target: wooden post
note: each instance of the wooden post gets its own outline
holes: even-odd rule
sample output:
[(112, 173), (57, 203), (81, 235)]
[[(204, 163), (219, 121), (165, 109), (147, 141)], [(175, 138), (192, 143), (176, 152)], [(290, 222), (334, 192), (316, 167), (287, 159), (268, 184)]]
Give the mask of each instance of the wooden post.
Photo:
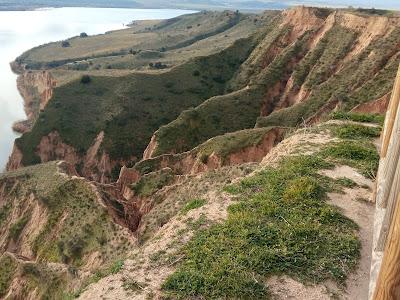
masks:
[(400, 299), (400, 228), (400, 195), (398, 195), (396, 199), (397, 200), (388, 238), (386, 245), (382, 263), (376, 286), (373, 300), (396, 300)]
[[(385, 208), (387, 207), (388, 203), (389, 194), (393, 183), (395, 174), (398, 167), (399, 158), (400, 154), (400, 118), (396, 118), (396, 123), (393, 128), (389, 145), (387, 152), (387, 156), (381, 160), (382, 170), (379, 175), (380, 176), (378, 186), (379, 192), (381, 196), (380, 202), (380, 207)], [(400, 111), (397, 112), (400, 113)]]
[(390, 102), (388, 110), (386, 116), (384, 129), (383, 134), (381, 153), (381, 157), (386, 157), (387, 152), (389, 143), (392, 133), (392, 131), (397, 115), (400, 97), (400, 65), (398, 71), (397, 75), (392, 93)]
[[(387, 187), (390, 192), (387, 199), (387, 203), (388, 203), (385, 214), (380, 231), (376, 248), (377, 251), (384, 251), (386, 242), (391, 224), (397, 220), (393, 219), (398, 200), (398, 196), (400, 193), (400, 162), (399, 160), (394, 169), (395, 176), (392, 176), (393, 179), (389, 187)], [(400, 222), (400, 218), (398, 221)], [(400, 235), (399, 238), (400, 240)]]
[(377, 180), (377, 194), (381, 198), (374, 201), (379, 204), (381, 208), (386, 208), (388, 204), (388, 198), (393, 181), (400, 154), (400, 122), (399, 118), (400, 108), (399, 104), (400, 102), (400, 65), (399, 67), (387, 113), (386, 114), (384, 130), (382, 140), (381, 157), (380, 164), (379, 177)]
[(368, 299), (375, 300), (400, 300), (400, 194), (400, 90), (400, 67), (399, 67), (386, 116), (382, 138), (379, 168), (376, 183), (375, 199), (376, 205), (374, 238), (373, 245), (371, 268), (370, 291)]

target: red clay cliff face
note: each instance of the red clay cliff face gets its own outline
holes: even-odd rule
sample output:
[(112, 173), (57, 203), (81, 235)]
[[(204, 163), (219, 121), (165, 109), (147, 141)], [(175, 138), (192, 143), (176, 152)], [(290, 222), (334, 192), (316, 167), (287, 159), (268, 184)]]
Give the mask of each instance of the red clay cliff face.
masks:
[[(40, 159), (41, 163), (60, 160), (64, 161), (77, 168), (80, 175), (92, 181), (95, 181), (101, 183), (110, 183), (112, 180), (112, 172), (114, 167), (125, 164), (125, 161), (113, 161), (106, 152), (101, 150), (101, 146), (104, 136), (104, 132), (100, 132), (94, 141), (91, 147), (87, 150), (86, 154), (81, 154), (73, 147), (65, 143), (57, 131), (54, 131), (43, 137), (36, 149), (35, 153)], [(6, 167), (6, 170), (11, 171), (23, 167), (23, 162), (22, 164), (23, 155), (15, 143), (13, 150)]]
[[(221, 156), (214, 152), (209, 155), (206, 161), (203, 161), (199, 156), (197, 148), (187, 152), (179, 154), (169, 154), (163, 155), (150, 159), (154, 161), (155, 167), (151, 168), (151, 173), (166, 168), (170, 168), (173, 173), (181, 175), (192, 174), (192, 175), (226, 166), (241, 164), (249, 162), (260, 162), (264, 156), (268, 154), (271, 149), (284, 138), (285, 129), (276, 127), (268, 131), (257, 145), (253, 145), (236, 150), (224, 157)], [(135, 167), (131, 168), (122, 167), (117, 184), (127, 199), (130, 192), (129, 185), (136, 182), (141, 178), (141, 174)]]
[(153, 133), (153, 135), (150, 142), (146, 148), (143, 154), (143, 160), (149, 159), (149, 158), (153, 157), (154, 152), (157, 147), (157, 144), (156, 137)]
[(262, 141), (258, 145), (245, 148), (237, 152), (230, 154), (227, 159), (227, 165), (235, 165), (242, 164), (248, 162), (260, 162), (271, 150), (278, 143), (283, 140), (286, 130), (283, 128), (274, 128), (269, 131), (264, 137)]
[[(155, 166), (149, 171), (154, 172), (167, 169), (174, 174), (183, 175), (192, 175), (220, 168), (224, 166), (241, 164), (249, 162), (260, 162), (271, 150), (274, 146), (282, 140), (286, 131), (284, 128), (273, 128), (266, 132), (261, 141), (257, 144), (246, 147), (236, 150), (224, 157), (222, 157), (215, 152), (211, 153), (207, 158), (207, 161), (203, 161), (199, 156), (198, 149), (179, 154), (167, 154), (151, 159)], [(121, 199), (120, 202), (124, 207), (123, 218), (119, 212), (115, 217), (133, 232), (136, 232), (140, 226), (141, 218), (153, 208), (154, 200), (150, 197), (143, 197), (139, 195), (135, 195), (135, 192), (129, 187), (134, 183), (138, 182), (142, 176), (139, 169), (122, 167), (117, 184), (108, 185), (110, 189), (107, 191), (114, 193), (113, 197)], [(171, 184), (175, 184), (179, 180), (180, 176), (175, 176)]]
[(23, 167), (22, 161), (23, 157), (23, 155), (19, 148), (17, 147), (15, 143), (14, 144), (13, 149), (11, 154), (9, 158), (6, 166), (6, 170), (11, 171), (11, 170), (15, 170), (21, 167)]
[(389, 93), (380, 98), (366, 103), (360, 104), (353, 108), (351, 112), (362, 113), (383, 114), (385, 114), (390, 100), (391, 93)]
[(17, 122), (13, 125), (13, 129), (18, 132), (23, 133), (30, 130), (39, 112), (44, 109), (53, 94), (53, 89), (56, 87), (57, 83), (49, 71), (25, 71), (17, 78), (17, 86), (20, 93), (24, 100), (24, 107), (27, 117), (26, 121)]
[(76, 165), (80, 161), (79, 156), (74, 148), (64, 143), (59, 135), (57, 131), (54, 131), (43, 137), (42, 138), (37, 148), (36, 153), (40, 158), (41, 162), (46, 162), (58, 160), (64, 160), (72, 164), (72, 165)]

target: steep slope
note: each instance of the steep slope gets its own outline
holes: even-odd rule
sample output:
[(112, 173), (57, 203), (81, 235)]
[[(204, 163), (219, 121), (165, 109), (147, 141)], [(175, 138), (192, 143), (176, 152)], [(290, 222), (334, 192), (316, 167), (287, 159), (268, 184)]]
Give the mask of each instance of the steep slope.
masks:
[[(28, 165), (60, 159), (66, 160), (77, 167), (78, 172), (88, 178), (102, 182), (108, 182), (117, 178), (121, 165), (134, 163), (140, 159), (155, 130), (173, 120), (185, 109), (196, 106), (212, 96), (224, 93), (226, 82), (230, 80), (240, 65), (247, 57), (254, 46), (253, 38), (249, 35), (253, 30), (269, 20), (269, 16), (277, 13), (267, 13), (256, 20), (253, 16), (230, 12), (216, 13), (205, 12), (156, 23), (150, 30), (141, 23), (134, 27), (134, 35), (141, 35), (133, 40), (139, 43), (136, 47), (156, 47), (152, 43), (173, 43), (160, 52), (165, 59), (154, 62), (159, 56), (144, 56), (144, 52), (149, 53), (152, 49), (140, 51), (136, 56), (137, 50), (126, 55), (130, 60), (138, 58), (143, 63), (133, 67), (136, 71), (144, 64), (148, 69), (145, 73), (134, 71), (124, 72), (117, 70), (111, 65), (99, 65), (100, 70), (91, 71), (89, 67), (79, 72), (82, 57), (73, 57), (57, 43), (53, 43), (30, 50), (17, 59), (14, 68), (23, 72), (19, 80), (21, 90), (25, 96), (29, 120), (17, 126), (24, 131), (29, 130), (29, 125), (34, 124), (31, 131), (27, 132), (15, 143), (14, 150), (8, 165), (9, 170)], [(70, 43), (78, 55), (81, 51), (88, 51), (93, 55), (99, 51), (96, 47), (100, 47), (104, 42), (123, 41), (126, 34), (131, 34), (132, 29), (109, 33), (103, 36), (72, 39)], [(24, 69), (39, 68), (44, 65), (40, 60), (42, 56), (49, 61), (50, 66), (61, 66), (45, 71), (27, 71)], [(212, 46), (215, 39), (219, 39), (222, 33), (227, 37), (217, 47)], [(68, 61), (75, 61), (76, 70), (69, 70), (70, 66), (63, 56), (69, 56)], [(91, 74), (88, 83), (81, 82), (82, 75)], [(91, 59), (86, 66), (98, 66), (97, 61)], [(49, 84), (43, 84), (42, 74), (46, 74)], [(110, 58), (108, 50), (104, 50), (104, 59)], [(180, 59), (170, 59), (174, 55)], [(123, 60), (118, 63), (126, 65)]]
[[(18, 86), (25, 100), (27, 113), (29, 122), (21, 122), (14, 127), (24, 132), (30, 130), (40, 111), (48, 101), (54, 88), (80, 78), (84, 74), (88, 74), (112, 77), (126, 75), (136, 70), (142, 70), (154, 72), (161, 68), (170, 68), (185, 62), (194, 57), (212, 55), (230, 46), (235, 40), (248, 37), (258, 28), (262, 27), (269, 18), (278, 12), (268, 12), (258, 17), (228, 12), (203, 12), (195, 14), (185, 15), (165, 21), (134, 21), (128, 29), (113, 31), (102, 35), (75, 37), (65, 41), (69, 47), (63, 47), (61, 42), (55, 42), (39, 46), (27, 51), (17, 58), (12, 64), (14, 71), (21, 74), (18, 80)], [(40, 70), (46, 68), (45, 74)]]
[[(396, 17), (371, 15), (344, 11), (300, 7), (286, 11), (278, 15), (270, 13), (255, 17), (229, 13), (197, 14), (161, 22), (150, 31), (156, 35), (182, 30), (189, 36), (182, 28), (193, 27), (194, 22), (201, 22), (194, 40), (180, 40), (175, 46), (163, 49), (168, 57), (177, 46), (181, 55), (187, 51), (196, 57), (166, 71), (112, 75), (115, 70), (105, 71), (101, 76), (93, 75), (89, 84), (80, 83), (82, 72), (57, 69), (50, 70), (52, 76), (63, 78), (64, 85), (46, 91), (45, 95), (53, 95), (50, 102), (47, 96), (41, 103), (43, 110), (32, 131), (28, 132), (16, 141), (13, 154), (8, 165), (8, 169), (59, 159), (64, 159), (75, 165), (80, 174), (97, 181), (108, 182), (115, 180), (122, 165), (132, 165), (142, 158), (155, 157), (162, 154), (174, 154), (188, 151), (213, 137), (227, 133), (255, 127), (290, 126), (315, 122), (323, 115), (337, 108), (349, 110), (367, 103), (387, 98), (400, 58), (398, 43), (400, 18)], [(247, 28), (247, 22), (260, 29), (251, 36), (234, 42), (211, 54), (199, 57), (191, 52), (197, 47), (205, 50), (213, 39), (219, 36), (219, 26), (213, 31), (203, 22), (223, 19), (222, 33), (229, 37), (227, 26), (231, 24), (235, 28)], [(26, 52), (19, 60), (21, 65), (51, 50), (55, 43)], [(94, 42), (77, 40), (78, 47), (85, 49)], [(238, 31), (233, 39), (249, 34)], [(67, 55), (68, 50), (57, 50), (58, 55)], [(233, 22), (236, 17), (239, 21), (236, 25), (225, 20)]]
[(339, 107), (348, 110), (360, 104), (376, 100), (390, 93), (393, 80), (400, 60), (399, 43), (399, 18), (382, 16), (357, 15), (344, 11), (336, 11), (308, 8), (299, 8), (285, 12), (266, 29), (266, 34), (232, 80), (231, 85), (232, 93), (211, 98), (193, 110), (183, 112), (176, 120), (160, 128), (152, 139), (151, 156), (186, 151), (213, 136), (246, 128), (270, 126), (295, 126), (303, 122), (310, 123), (315, 122), (321, 115)]
[[(259, 163), (225, 167), (192, 175), (181, 175), (174, 180), (145, 187), (144, 181), (132, 187), (135, 193), (139, 191), (147, 202), (147, 212), (142, 218), (137, 233), (139, 245), (120, 271), (88, 286), (81, 295), (79, 299), (99, 299), (106, 296), (115, 299), (144, 299), (161, 297), (180, 298), (262, 298), (268, 293), (275, 299), (283, 299), (288, 295), (297, 295), (302, 300), (311, 295), (316, 299), (329, 299), (334, 294), (340, 299), (365, 299), (368, 282), (369, 255), (371, 247), (373, 206), (369, 204), (372, 194), (373, 183), (369, 177), (376, 171), (378, 156), (372, 142), (379, 134), (380, 126), (349, 121), (331, 121), (315, 127), (297, 130), (280, 143)], [(145, 179), (154, 183), (154, 177)]]
[[(296, 297), (300, 299), (366, 299), (373, 209), (370, 203), (379, 156), (376, 150), (383, 117), (369, 112), (384, 112), (400, 57), (398, 17), (378, 16), (362, 12), (301, 7), (283, 12), (246, 16), (231, 12), (198, 14), (153, 24), (155, 28), (142, 30), (155, 35), (187, 27), (212, 17), (219, 26), (200, 25), (196, 41), (183, 34), (164, 52), (171, 65), (149, 65), (146, 57), (156, 61), (150, 49), (125, 70), (116, 70), (118, 64), (124, 65), (125, 56), (116, 59), (100, 47), (100, 55), (91, 62), (105, 63), (96, 71), (89, 62), (77, 62), (87, 54), (70, 58), (77, 64), (63, 61), (67, 52), (52, 54), (57, 66), (53, 68), (38, 58), (58, 44), (45, 45), (24, 54), (31, 68), (50, 68), (45, 70), (25, 70), (22, 61), (14, 67), (21, 68), (27, 99), (27, 112), (32, 114), (31, 128), (16, 141), (7, 172), (0, 175), (0, 297), (27, 299), (105, 299), (154, 299), (165, 298), (248, 299)], [(82, 52), (89, 43), (74, 37)], [(210, 43), (216, 43), (225, 35), (229, 36), (212, 50)], [(252, 23), (251, 35), (244, 22)], [(84, 63), (89, 70), (78, 71)], [(225, 23), (240, 18), (237, 24)]]
[(22, 160), (12, 165), (26, 165), (60, 159), (65, 159), (76, 165), (81, 164), (85, 169), (85, 155), (90, 154), (89, 148), (95, 145), (95, 138), (100, 138), (99, 133), (105, 132), (100, 151), (94, 151), (98, 157), (98, 161), (105, 160), (105, 170), (92, 171), (85, 175), (97, 180), (101, 177), (110, 178), (112, 169), (121, 162), (134, 162), (140, 158), (153, 133), (160, 125), (165, 124), (177, 117), (182, 109), (197, 105), (214, 94), (222, 93), (224, 82), (228, 81), (248, 52), (251, 45), (247, 40), (241, 40), (222, 52), (211, 56), (195, 59), (169, 71), (158, 74), (133, 74), (122, 77), (92, 77), (89, 85), (77, 80), (56, 89), (53, 97), (46, 107), (31, 131), (26, 133), (16, 141), (16, 146), (23, 154)]
[(0, 296), (23, 299), (41, 299), (51, 295), (51, 299), (61, 299), (67, 296), (66, 290), (74, 289), (100, 269), (113, 264), (121, 255), (125, 255), (134, 246), (134, 240), (127, 229), (117, 223), (124, 224), (125, 218), (122, 206), (117, 200), (103, 199), (95, 186), (84, 179), (75, 176), (76, 172), (65, 163), (52, 162), (0, 175), (0, 257), (2, 268), (0, 283)]

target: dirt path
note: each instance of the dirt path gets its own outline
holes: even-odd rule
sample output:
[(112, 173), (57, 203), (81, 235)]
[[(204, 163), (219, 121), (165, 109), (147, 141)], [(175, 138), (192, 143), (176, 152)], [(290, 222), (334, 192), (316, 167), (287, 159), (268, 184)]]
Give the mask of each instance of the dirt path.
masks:
[(359, 225), (359, 237), (362, 245), (361, 252), (361, 258), (357, 270), (350, 275), (346, 283), (348, 287), (340, 299), (357, 300), (363, 300), (368, 299), (369, 279), (372, 246), (373, 234), (374, 210), (374, 206), (371, 202), (372, 198), (373, 182), (360, 174), (355, 170), (346, 166), (341, 166), (329, 171), (324, 171), (325, 175), (333, 178), (342, 177), (346, 177), (353, 180), (361, 187), (350, 189), (344, 189), (345, 194), (330, 193), (328, 195), (330, 199), (329, 203), (333, 204), (341, 209), (343, 214)]

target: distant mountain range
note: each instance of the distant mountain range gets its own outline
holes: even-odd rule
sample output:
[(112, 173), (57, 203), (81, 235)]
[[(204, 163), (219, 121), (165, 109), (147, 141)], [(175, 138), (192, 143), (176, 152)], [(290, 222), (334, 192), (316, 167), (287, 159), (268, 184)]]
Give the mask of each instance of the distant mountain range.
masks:
[(111, 1), (103, 0), (0, 0), (0, 10), (27, 10), (45, 7), (110, 7), (133, 8), (172, 8), (195, 9), (232, 9), (251, 10), (282, 9), (296, 5), (321, 6), (345, 6), (385, 8), (386, 9), (400, 9), (400, 3), (396, 0), (385, 0), (378, 3), (373, 3), (369, 0), (301, 0), (297, 1), (289, 0), (278, 1), (260, 0), (173, 0), (169, 1), (161, 0), (115, 0)]

